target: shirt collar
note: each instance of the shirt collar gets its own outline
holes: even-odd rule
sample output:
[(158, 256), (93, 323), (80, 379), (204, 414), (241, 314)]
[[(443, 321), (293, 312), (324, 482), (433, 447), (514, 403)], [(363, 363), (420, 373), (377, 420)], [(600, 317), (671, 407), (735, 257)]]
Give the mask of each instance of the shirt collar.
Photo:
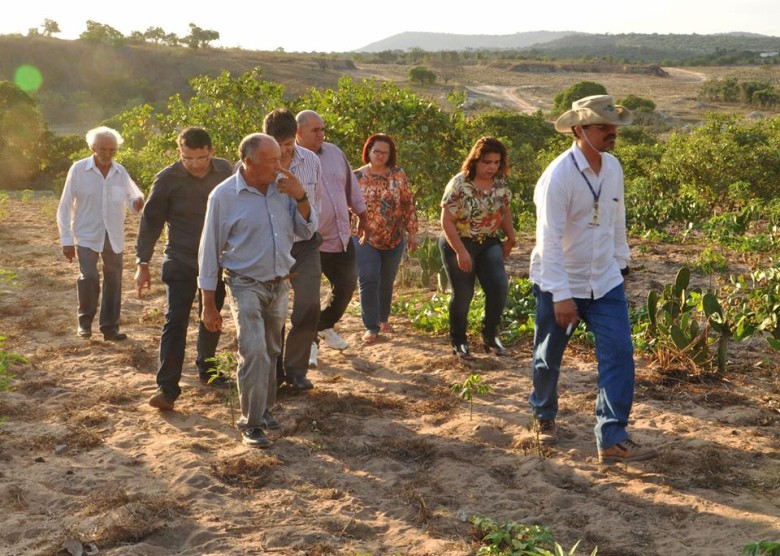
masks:
[[(252, 186), (248, 185), (243, 176), (243, 173), (240, 168), (236, 173), (235, 192), (237, 196), (242, 190), (246, 190), (251, 193), (261, 195), (263, 195), (259, 190)], [(263, 196), (269, 196), (276, 192), (276, 183), (274, 180), (269, 186), (265, 195)]]
[(575, 141), (572, 146), (572, 151), (577, 165), (582, 172), (586, 169), (593, 171), (587, 159), (581, 149)]
[[(100, 170), (95, 163), (95, 159), (94, 155), (89, 157), (86, 169), (89, 171), (94, 169), (95, 171), (100, 172)], [(115, 170), (115, 164), (113, 160), (109, 169), (107, 175)]]

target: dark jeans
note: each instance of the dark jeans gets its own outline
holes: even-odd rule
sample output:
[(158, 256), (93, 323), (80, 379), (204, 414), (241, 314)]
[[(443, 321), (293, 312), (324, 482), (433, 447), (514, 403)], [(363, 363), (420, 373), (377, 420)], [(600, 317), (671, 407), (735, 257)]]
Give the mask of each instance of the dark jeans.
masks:
[(390, 315), (395, 278), (404, 252), (405, 244), (403, 239), (396, 247), (389, 249), (376, 249), (367, 243), (360, 245), (357, 237), (353, 237), (351, 241), (355, 244), (359, 278), (358, 277), (362, 320), (366, 330), (379, 334), (381, 322), (388, 322)]
[[(193, 303), (197, 293), (198, 301), (198, 316), (203, 308), (201, 294), (197, 286), (197, 269), (172, 259), (165, 257), (162, 267), (162, 281), (167, 285), (167, 311), (160, 341), (159, 356), (160, 361), (156, 379), (158, 386), (170, 400), (175, 400), (182, 393), (179, 386), (184, 360), (187, 333)], [(201, 377), (209, 377), (209, 371), (214, 365), (206, 360), (215, 356), (220, 333), (208, 331), (201, 321), (199, 323), (196, 364)], [(225, 284), (219, 279), (215, 295), (217, 308), (221, 311), (225, 298)]]
[(452, 345), (466, 344), (469, 306), (474, 294), (475, 280), (479, 280), (480, 285), (485, 295), (485, 312), (482, 323), (482, 335), (484, 340), (489, 341), (495, 338), (508, 293), (508, 280), (505, 269), (501, 242), (496, 238), (490, 238), (481, 243), (465, 238), (461, 238), (472, 259), (472, 272), (464, 272), (458, 266), (456, 254), (442, 234), (438, 240), (443, 262), (452, 290), (449, 307), (450, 340)]
[(91, 331), (92, 323), (97, 311), (98, 301), (101, 290), (100, 277), (98, 269), (98, 257), (103, 259), (103, 293), (100, 306), (99, 326), (102, 333), (109, 334), (118, 332), (121, 306), (121, 288), (123, 264), (123, 253), (113, 253), (107, 233), (102, 254), (85, 247), (77, 246), (76, 250), (80, 273), (77, 283), (78, 311), (78, 325), (80, 330)]
[(295, 377), (306, 377), (311, 345), (316, 340), (320, 311), (320, 296), (321, 268), (319, 246), (323, 240), (318, 233), (310, 240), (296, 241), (293, 245), (291, 252), (295, 262), (290, 271), (291, 276), (290, 283), (293, 293), (293, 300), (289, 332), (282, 328), (282, 353), (277, 361), (277, 381)]
[(326, 305), (321, 311), (318, 327), (318, 332), (332, 327), (340, 320), (349, 304), (355, 291), (357, 280), (357, 273), (355, 251), (353, 243), (349, 241), (346, 251), (336, 253), (320, 252), (321, 268), (323, 273), (330, 283), (331, 287), (331, 294)]

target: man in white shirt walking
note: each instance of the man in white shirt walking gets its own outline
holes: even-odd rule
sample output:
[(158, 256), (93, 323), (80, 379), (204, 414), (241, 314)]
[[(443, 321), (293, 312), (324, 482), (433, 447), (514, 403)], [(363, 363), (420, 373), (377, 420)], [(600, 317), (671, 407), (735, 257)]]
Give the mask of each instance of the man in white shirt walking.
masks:
[(57, 219), (63, 253), (70, 263), (77, 256), (80, 274), (77, 283), (78, 309), (78, 337), (91, 337), (92, 322), (96, 314), (101, 288), (97, 263), (99, 255), (103, 261), (103, 290), (99, 320), (100, 329), (105, 340), (118, 341), (126, 339), (127, 335), (119, 331), (124, 239), (124, 223), (128, 203), (137, 212), (143, 208), (144, 196), (124, 167), (112, 160), (123, 140), (118, 132), (108, 127), (98, 127), (86, 133), (86, 141), (93, 153), (91, 157), (75, 162), (68, 173), (58, 208)]
[(628, 274), (630, 254), (626, 233), (623, 172), (619, 161), (607, 152), (614, 148), (618, 127), (632, 123), (633, 115), (608, 95), (597, 95), (574, 101), (571, 110), (560, 116), (554, 125), (558, 132), (574, 134), (574, 144), (550, 164), (538, 181), (534, 194), (537, 215), (536, 244), (531, 255), (530, 275), (537, 302), (533, 359), (533, 390), (530, 399), (540, 440), (550, 444), (558, 440), (555, 419), (558, 409), (557, 385), (563, 353), (570, 337), (580, 320), (584, 321), (595, 337), (598, 378), (595, 433), (599, 459), (603, 463), (640, 461), (656, 457), (656, 452), (631, 440), (626, 430), (633, 399), (635, 372), (628, 310), (624, 289), (624, 276)]

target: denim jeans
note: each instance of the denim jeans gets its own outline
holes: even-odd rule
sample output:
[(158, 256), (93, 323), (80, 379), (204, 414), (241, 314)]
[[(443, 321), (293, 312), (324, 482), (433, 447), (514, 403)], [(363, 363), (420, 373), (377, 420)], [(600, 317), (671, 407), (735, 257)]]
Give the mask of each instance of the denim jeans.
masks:
[(281, 331), (287, 314), (289, 286), (285, 280), (277, 282), (259, 282), (253, 279), (239, 275), (228, 275), (225, 279), (230, 301), (231, 310), (236, 327), (238, 350), (238, 362), (237, 383), (242, 414), (237, 423), (239, 428), (259, 428), (264, 422), (264, 413), (275, 404), (277, 387), (275, 370), (278, 356), (281, 352)]
[[(626, 430), (633, 400), (635, 371), (628, 308), (622, 283), (599, 299), (574, 299), (580, 319), (585, 322), (588, 328), (595, 335), (595, 352), (598, 369), (598, 391), (596, 399), (596, 424), (594, 430), (598, 449), (608, 448), (628, 438)], [(533, 289), (537, 302), (533, 359), (533, 391), (529, 400), (537, 418), (545, 420), (555, 419), (558, 409), (558, 399), (557, 386), (563, 353), (568, 342), (566, 330), (556, 324), (552, 293), (542, 291), (534, 284)]]
[(358, 279), (362, 319), (365, 329), (376, 333), (380, 332), (380, 323), (388, 321), (391, 310), (394, 283), (404, 250), (406, 244), (403, 240), (395, 247), (391, 249), (377, 249), (366, 243), (360, 244), (358, 238), (353, 236), (352, 240), (355, 246), (358, 271)]
[[(176, 400), (181, 393), (179, 383), (184, 362), (187, 334), (193, 303), (197, 294), (198, 302), (198, 317), (202, 310), (202, 297), (197, 285), (198, 269), (165, 256), (162, 266), (162, 280), (166, 285), (167, 310), (159, 347), (159, 365), (156, 380), (158, 387), (162, 389), (166, 397), (171, 400)], [(209, 371), (214, 365), (206, 360), (214, 357), (220, 336), (220, 332), (211, 332), (199, 321), (196, 363), (199, 375), (205, 378), (209, 377)], [(218, 311), (223, 308), (225, 296), (225, 285), (220, 279), (215, 292), (215, 299)]]
[(103, 294), (101, 300), (99, 322), (101, 332), (105, 334), (115, 333), (119, 331), (119, 327), (121, 304), (123, 260), (123, 253), (114, 253), (106, 233), (103, 251), (99, 253), (88, 248), (77, 246), (76, 251), (80, 274), (77, 283), (78, 313), (78, 326), (80, 330), (91, 331), (92, 323), (97, 311), (98, 301), (101, 291), (100, 277), (98, 269), (98, 258), (101, 257), (103, 262)]
[(293, 292), (293, 303), (289, 331), (282, 330), (282, 338), (283, 352), (280, 356), (277, 365), (277, 380), (291, 379), (295, 377), (306, 377), (311, 346), (316, 339), (318, 322), (320, 317), (320, 298), (321, 268), (319, 246), (323, 240), (318, 233), (309, 240), (296, 241), (293, 245), (291, 253), (296, 261), (289, 272), (293, 276), (290, 281)]
[(452, 291), (449, 308), (450, 341), (452, 345), (467, 344), (468, 311), (474, 292), (475, 280), (479, 280), (480, 285), (485, 295), (485, 312), (482, 323), (482, 336), (484, 340), (489, 341), (495, 338), (508, 293), (508, 279), (505, 269), (501, 242), (496, 238), (490, 238), (481, 243), (465, 238), (460, 238), (472, 258), (472, 271), (463, 272), (458, 266), (456, 253), (448, 243), (443, 234), (439, 238), (439, 246), (444, 266)]
[(331, 293), (325, 306), (321, 312), (317, 331), (333, 328), (343, 315), (352, 299), (357, 281), (357, 273), (355, 251), (352, 241), (350, 241), (345, 251), (336, 253), (320, 252), (321, 266), (322, 272), (331, 284)]

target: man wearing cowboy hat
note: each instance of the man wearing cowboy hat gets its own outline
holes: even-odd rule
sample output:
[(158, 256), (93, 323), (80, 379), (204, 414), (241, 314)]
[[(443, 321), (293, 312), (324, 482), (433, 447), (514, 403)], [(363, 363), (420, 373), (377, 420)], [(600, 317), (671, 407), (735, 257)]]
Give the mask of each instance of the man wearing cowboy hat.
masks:
[(574, 135), (574, 144), (550, 164), (539, 179), (534, 192), (537, 219), (536, 244), (531, 255), (530, 274), (537, 302), (533, 359), (533, 389), (529, 400), (534, 412), (537, 433), (541, 441), (551, 444), (558, 440), (555, 420), (558, 409), (557, 385), (562, 357), (568, 341), (581, 319), (595, 336), (595, 353), (598, 364), (598, 385), (595, 432), (599, 461), (605, 463), (640, 461), (655, 457), (657, 452), (633, 442), (626, 431), (634, 393), (634, 366), (630, 327), (623, 277), (628, 273), (630, 252), (626, 236), (623, 172), (619, 161), (607, 151), (614, 149), (618, 126), (629, 125), (634, 118), (628, 109), (615, 104), (612, 95), (597, 95), (574, 101), (571, 109), (556, 119), (555, 130)]

